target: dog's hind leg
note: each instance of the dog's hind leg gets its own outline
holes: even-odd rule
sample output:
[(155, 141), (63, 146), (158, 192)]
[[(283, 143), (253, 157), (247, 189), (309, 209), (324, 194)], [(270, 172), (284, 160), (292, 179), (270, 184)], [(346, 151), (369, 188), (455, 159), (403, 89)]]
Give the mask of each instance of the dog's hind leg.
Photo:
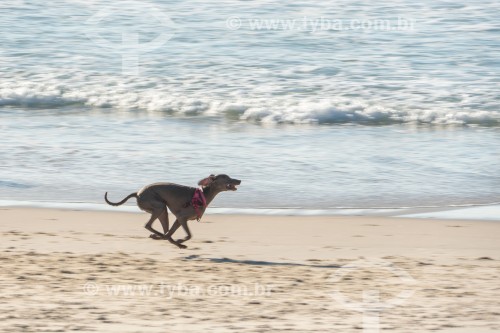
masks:
[(187, 246), (184, 245), (173, 240), (171, 236), (172, 236), (175, 231), (180, 227), (182, 223), (177, 219), (172, 226), (172, 228), (165, 234), (164, 238), (171, 242), (173, 244), (177, 246), (182, 249), (186, 248)]
[(169, 228), (169, 222), (168, 213), (167, 209), (165, 209), (162, 214), (158, 218), (162, 225), (163, 229), (163, 234), (165, 234), (168, 232)]
[[(169, 225), (168, 212), (166, 208), (157, 219), (161, 222), (163, 230), (163, 235), (164, 235), (168, 232), (169, 228)], [(156, 234), (151, 234), (150, 237), (151, 238), (156, 240), (165, 239), (162, 235), (161, 237)]]
[(153, 228), (152, 227), (153, 222), (159, 217), (161, 216), (166, 209), (167, 208), (164, 207), (160, 208), (154, 208), (151, 212), (151, 216), (150, 220), (146, 223), (144, 227), (148, 230), (152, 232), (161, 238), (163, 238), (164, 235), (158, 231)]

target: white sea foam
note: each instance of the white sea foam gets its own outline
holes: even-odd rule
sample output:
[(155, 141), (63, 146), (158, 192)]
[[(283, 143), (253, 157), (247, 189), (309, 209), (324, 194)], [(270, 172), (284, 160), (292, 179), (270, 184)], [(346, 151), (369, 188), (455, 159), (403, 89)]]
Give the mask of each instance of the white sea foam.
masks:
[(79, 98), (69, 93), (65, 93), (62, 87), (42, 84), (27, 83), (23, 85), (4, 84), (0, 85), (0, 106), (18, 106), (39, 108), (40, 107), (57, 107), (80, 102), (83, 103), (86, 101), (85, 97)]
[(354, 123), (369, 124), (416, 123), (448, 125), (453, 124), (467, 124), (500, 125), (500, 112), (472, 110), (414, 109), (377, 104), (358, 98), (347, 98), (343, 97), (322, 99), (308, 97), (300, 99), (289, 97), (276, 97), (267, 99), (243, 97), (238, 96), (224, 100), (211, 97), (193, 95), (188, 97), (175, 93), (151, 89), (138, 90), (122, 87), (91, 85), (85, 87), (67, 88), (61, 83), (42, 83), (24, 82), (13, 84), (3, 82), (0, 86), (0, 106), (9, 106), (29, 108), (57, 108), (74, 104), (94, 108), (114, 108), (122, 110), (141, 110), (149, 112), (164, 112), (171, 115), (192, 116), (225, 116), (253, 122), (301, 124), (308, 123)]
[(500, 205), (491, 205), (493, 206), (488, 206), (470, 207), (457, 209), (447, 210), (442, 210), (438, 211), (421, 213), (405, 214), (399, 216), (399, 217), (418, 218), (426, 218), (449, 219), (455, 219), (478, 220), (496, 220), (500, 221)]

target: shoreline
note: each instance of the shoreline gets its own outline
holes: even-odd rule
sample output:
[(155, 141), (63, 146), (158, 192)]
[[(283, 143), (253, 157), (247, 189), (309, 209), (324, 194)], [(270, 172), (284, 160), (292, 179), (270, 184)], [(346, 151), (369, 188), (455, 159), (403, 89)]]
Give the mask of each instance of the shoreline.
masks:
[[(208, 207), (206, 211), (206, 215), (245, 215), (268, 216), (378, 216), (427, 219), (452, 219), (475, 220), (485, 220), (500, 221), (500, 203), (496, 202), (495, 203), (462, 205), (409, 207), (352, 208), (333, 208), (319, 209), (297, 208), (236, 208)], [(99, 211), (104, 211), (126, 213), (144, 213), (135, 205), (124, 205), (116, 207), (98, 203), (76, 202), (32, 201), (4, 200), (0, 200), (0, 208), (17, 208), (15, 207), (66, 210)]]

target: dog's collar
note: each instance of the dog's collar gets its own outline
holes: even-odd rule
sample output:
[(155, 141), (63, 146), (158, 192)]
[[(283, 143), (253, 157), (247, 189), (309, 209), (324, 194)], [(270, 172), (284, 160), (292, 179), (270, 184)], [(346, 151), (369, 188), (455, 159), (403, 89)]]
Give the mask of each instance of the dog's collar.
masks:
[(197, 215), (197, 218), (198, 222), (199, 222), (203, 214), (204, 213), (200, 212), (200, 207), (204, 208), (205, 206), (206, 208), (206, 199), (202, 189), (201, 188), (197, 188), (194, 193), (193, 197), (190, 203), (193, 207)]

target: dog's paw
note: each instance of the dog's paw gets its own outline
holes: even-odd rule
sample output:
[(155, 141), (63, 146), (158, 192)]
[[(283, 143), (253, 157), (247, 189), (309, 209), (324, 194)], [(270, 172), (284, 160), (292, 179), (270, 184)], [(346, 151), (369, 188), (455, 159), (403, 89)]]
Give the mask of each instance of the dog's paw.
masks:
[(185, 239), (177, 239), (176, 242), (180, 244), (181, 244), (186, 241), (185, 240)]
[(160, 240), (164, 238), (156, 234), (151, 234), (149, 237), (155, 240)]
[(177, 246), (181, 249), (185, 249), (188, 247), (186, 245), (180, 244)]

